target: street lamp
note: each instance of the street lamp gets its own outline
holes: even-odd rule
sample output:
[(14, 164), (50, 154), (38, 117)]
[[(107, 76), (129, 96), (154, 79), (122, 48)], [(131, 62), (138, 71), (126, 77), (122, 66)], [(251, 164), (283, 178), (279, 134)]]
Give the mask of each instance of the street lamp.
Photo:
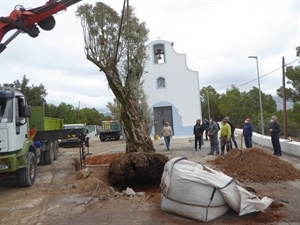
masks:
[(210, 114), (210, 108), (209, 95), (207, 90), (207, 96), (208, 110), (208, 119), (209, 121), (211, 117)]
[(261, 92), (260, 85), (259, 67), (258, 66), (258, 57), (256, 56), (250, 56), (247, 58), (254, 58), (256, 59), (257, 71), (258, 81), (259, 97), (260, 110), (261, 124), (262, 135), (264, 135), (264, 124), (263, 117), (262, 102)]

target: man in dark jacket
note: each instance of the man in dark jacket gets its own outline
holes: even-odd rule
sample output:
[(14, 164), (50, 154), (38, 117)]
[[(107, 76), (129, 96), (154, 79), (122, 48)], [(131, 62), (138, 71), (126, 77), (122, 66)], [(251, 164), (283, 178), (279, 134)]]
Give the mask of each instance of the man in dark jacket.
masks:
[(209, 122), (206, 118), (204, 118), (203, 123), (203, 125), (205, 129), (205, 140), (208, 141), (208, 135), (210, 123)]
[(193, 132), (195, 139), (195, 151), (197, 151), (197, 146), (199, 142), (199, 150), (201, 150), (201, 146), (202, 136), (205, 129), (203, 125), (202, 123), (201, 125), (201, 121), (199, 118), (196, 122), (196, 124), (194, 126)]
[[(233, 142), (236, 149), (238, 148), (237, 143), (235, 139), (235, 135), (234, 134), (235, 130), (235, 126), (233, 122), (229, 119), (229, 116), (228, 119), (228, 124), (230, 125), (231, 129), (231, 141)], [(231, 145), (232, 147), (232, 143), (230, 143)]]
[(245, 121), (243, 128), (243, 134), (246, 148), (252, 148), (252, 137), (253, 127), (251, 123), (249, 118), (248, 117)]
[(277, 117), (276, 116), (272, 116), (270, 125), (269, 126), (269, 131), (271, 134), (271, 140), (273, 147), (274, 151), (273, 155), (282, 156), (281, 149), (280, 140), (279, 142), (280, 130), (281, 132), (280, 127), (277, 121)]

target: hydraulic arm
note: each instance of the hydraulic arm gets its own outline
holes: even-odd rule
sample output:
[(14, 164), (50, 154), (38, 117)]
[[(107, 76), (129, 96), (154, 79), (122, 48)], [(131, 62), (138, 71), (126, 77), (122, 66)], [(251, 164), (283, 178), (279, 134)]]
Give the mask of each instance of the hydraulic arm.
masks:
[[(10, 42), (22, 32), (27, 33), (31, 37), (37, 37), (39, 33), (39, 29), (38, 29), (37, 25), (44, 30), (52, 30), (55, 25), (55, 20), (52, 14), (55, 14), (62, 10), (66, 10), (68, 7), (81, 1), (82, 0), (49, 0), (45, 5), (31, 9), (25, 9), (22, 5), (17, 5), (8, 17), (0, 17), (0, 53), (5, 49)], [(9, 37), (3, 44), (1, 42), (6, 33), (16, 28), (16, 32)]]

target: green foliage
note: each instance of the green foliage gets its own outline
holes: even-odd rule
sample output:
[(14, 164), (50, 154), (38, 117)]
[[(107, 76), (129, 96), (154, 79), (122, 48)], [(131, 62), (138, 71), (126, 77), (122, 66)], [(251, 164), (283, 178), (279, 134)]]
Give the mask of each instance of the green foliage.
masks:
[[(201, 97), (202, 101), (202, 106), (203, 116), (206, 117), (207, 115), (207, 106), (208, 108), (207, 100), (209, 95), (209, 102), (211, 114), (214, 119), (221, 120), (222, 117), (226, 116), (230, 117), (230, 120), (235, 123), (236, 127), (240, 127), (244, 122), (246, 118), (250, 118), (254, 126), (256, 132), (261, 133), (260, 114), (259, 96), (259, 92), (258, 88), (254, 87), (247, 92), (242, 92), (236, 87), (232, 84), (231, 88), (226, 90), (227, 93), (219, 94), (210, 86), (202, 88), (200, 92)], [(265, 132), (267, 130), (269, 123), (269, 119), (276, 111), (276, 103), (271, 95), (261, 93), (262, 99), (263, 115)]]
[(27, 100), (27, 104), (34, 106), (40, 106), (46, 103), (45, 96), (46, 98), (47, 93), (43, 85), (41, 83), (39, 86), (35, 86), (33, 85), (29, 86), (29, 79), (26, 78), (26, 75), (24, 75), (21, 82), (18, 80), (14, 81), (14, 84), (17, 89), (18, 89), (26, 96)]
[[(293, 86), (289, 88), (286, 88), (286, 94), (287, 100), (289, 100), (295, 103), (300, 101), (300, 66), (292, 67), (294, 66), (289, 66), (288, 68), (287, 66), (286, 72), (287, 84), (291, 84)], [(282, 98), (283, 96), (283, 88), (282, 86), (278, 89), (277, 90), (277, 95)]]
[(214, 118), (216, 120), (220, 120), (222, 116), (220, 113), (218, 106), (220, 101), (220, 96), (213, 87), (209, 85), (208, 87), (203, 87), (200, 92), (201, 100), (201, 104), (203, 116), (205, 118), (209, 118), (208, 111), (208, 106), (209, 104), (210, 112), (210, 117)]
[(33, 85), (29, 86), (29, 78), (28, 80), (24, 74), (22, 81), (16, 80), (14, 83), (15, 87), (21, 91), (26, 97), (28, 105), (37, 106), (44, 105), (45, 113), (46, 117), (51, 117), (63, 119), (65, 124), (68, 123), (86, 123), (87, 125), (92, 124), (97, 125), (101, 125), (102, 121), (107, 119), (103, 114), (99, 112), (94, 108), (90, 109), (86, 108), (79, 110), (75, 108), (71, 105), (64, 102), (60, 103), (57, 107), (53, 104), (47, 104), (45, 99), (47, 92), (43, 85), (35, 86)]
[(291, 109), (287, 110), (288, 126), (288, 135), (295, 137), (299, 140), (300, 140), (300, 103), (294, 103), (293, 108), (294, 109)]
[(72, 105), (63, 102), (58, 106), (56, 106), (52, 104), (45, 104), (45, 115), (49, 117), (59, 118), (64, 119), (64, 123), (66, 124), (75, 123), (84, 123), (88, 125), (101, 125), (101, 122), (106, 119), (104, 115), (94, 108), (90, 109), (88, 108), (84, 108), (79, 110), (73, 107)]
[(101, 123), (104, 119), (105, 121), (105, 116), (97, 110), (94, 108), (90, 109), (88, 108), (84, 108), (79, 110), (79, 123), (86, 123), (88, 125), (101, 125)]
[(115, 121), (116, 120), (120, 120), (121, 116), (121, 105), (119, 101), (115, 98), (114, 97), (113, 102), (108, 102), (106, 106), (110, 111)]

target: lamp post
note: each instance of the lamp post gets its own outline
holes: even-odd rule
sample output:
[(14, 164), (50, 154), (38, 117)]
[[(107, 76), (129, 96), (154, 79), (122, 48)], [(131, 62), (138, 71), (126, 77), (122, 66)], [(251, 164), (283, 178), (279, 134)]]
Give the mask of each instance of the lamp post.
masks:
[(207, 90), (207, 96), (208, 110), (208, 119), (209, 121), (211, 117), (210, 114), (210, 108), (209, 95)]
[(247, 58), (254, 58), (256, 59), (257, 71), (258, 81), (259, 97), (260, 110), (261, 124), (262, 135), (264, 135), (264, 124), (263, 117), (262, 102), (261, 92), (260, 85), (259, 67), (258, 66), (258, 57), (256, 56), (250, 56)]

